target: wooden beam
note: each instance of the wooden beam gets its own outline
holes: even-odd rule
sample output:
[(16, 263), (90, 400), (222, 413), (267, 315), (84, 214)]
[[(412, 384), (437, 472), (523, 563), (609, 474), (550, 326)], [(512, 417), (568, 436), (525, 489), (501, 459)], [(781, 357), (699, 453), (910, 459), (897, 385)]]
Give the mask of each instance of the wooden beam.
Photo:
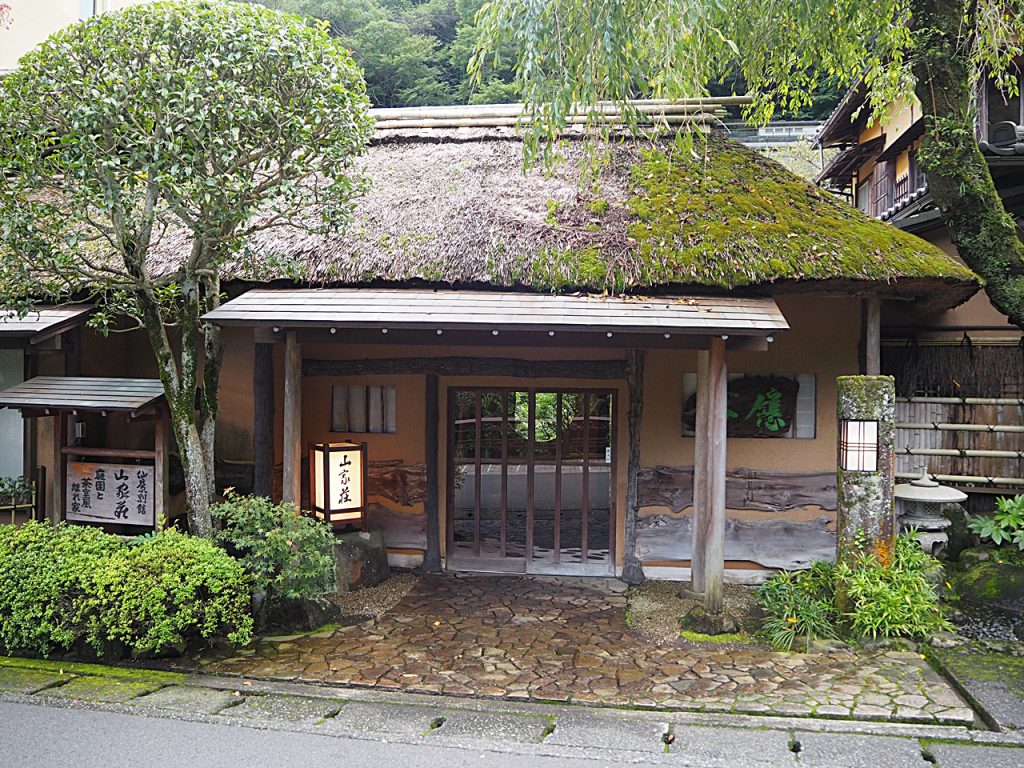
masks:
[(638, 584), (644, 581), (643, 571), (636, 553), (636, 544), (638, 505), (638, 493), (637, 478), (640, 467), (640, 447), (641, 427), (644, 399), (644, 357), (643, 350), (631, 350), (627, 379), (629, 399), (628, 410), (628, 427), (629, 447), (627, 465), (626, 503), (624, 527), (624, 559), (622, 580), (630, 584)]
[(721, 614), (723, 599), (725, 516), (727, 453), (727, 369), (725, 339), (713, 339), (708, 357), (707, 420), (708, 425), (707, 448), (704, 459), (705, 465), (702, 471), (707, 473), (706, 510), (700, 522), (703, 531), (704, 571), (704, 607), (709, 614)]
[(870, 297), (863, 300), (863, 304), (865, 316), (864, 354), (865, 366), (865, 374), (873, 376), (880, 374), (881, 309), (881, 300), (877, 297)]
[(393, 358), (346, 360), (305, 360), (302, 365), (303, 375), (313, 377), (319, 376), (429, 374), (441, 376), (505, 376), (521, 378), (578, 378), (607, 380), (626, 379), (627, 362), (623, 360), (540, 361), (505, 358), (454, 357), (422, 357), (418, 358)]
[(426, 549), (423, 566), (425, 570), (435, 572), (441, 570), (440, 545), (439, 485), (441, 468), (439, 459), (440, 449), (439, 441), (440, 435), (439, 425), (440, 421), (439, 380), (437, 374), (427, 374), (425, 384), (425, 400), (424, 404), (425, 424), (426, 496), (424, 503), (426, 522)]
[(65, 456), (63, 450), (65, 441), (67, 413), (58, 412), (53, 415), (53, 434), (52, 457), (53, 466), (51, 482), (52, 493), (48, 511), (51, 522), (55, 524), (62, 520), (64, 511), (64, 472)]
[(169, 457), (168, 444), (168, 439), (170, 428), (169, 418), (166, 414), (154, 422), (154, 496), (155, 512), (154, 529), (158, 531), (162, 523), (166, 521), (169, 494), (168, 489)]
[(294, 332), (289, 332), (286, 337), (285, 358), (284, 411), (283, 499), (284, 503), (292, 503), (298, 508), (301, 503), (301, 477), (302, 443), (301, 428), (302, 406), (302, 368), (301, 349)]
[(708, 479), (706, 457), (708, 449), (708, 404), (709, 352), (697, 352), (697, 409), (695, 427), (695, 460), (693, 474), (693, 524), (692, 537), (691, 588), (693, 592), (703, 594), (705, 587), (705, 574), (704, 563), (705, 549), (703, 543), (699, 538), (704, 535), (706, 528), (704, 521), (707, 511), (707, 487)]
[(258, 496), (270, 497), (272, 492), (274, 459), (274, 432), (275, 410), (274, 383), (274, 348), (272, 344), (256, 343), (255, 348), (253, 390), (254, 406), (253, 443), (254, 462), (253, 477), (253, 493)]

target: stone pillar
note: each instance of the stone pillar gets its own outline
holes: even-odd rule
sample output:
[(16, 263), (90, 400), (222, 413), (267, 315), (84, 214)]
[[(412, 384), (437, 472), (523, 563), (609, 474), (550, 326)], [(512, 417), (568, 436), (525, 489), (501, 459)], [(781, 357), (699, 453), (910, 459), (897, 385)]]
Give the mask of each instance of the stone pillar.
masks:
[(887, 376), (846, 376), (837, 378), (837, 425), (839, 432), (839, 445), (837, 467), (837, 562), (845, 562), (852, 565), (862, 547), (876, 556), (881, 563), (888, 564), (893, 560), (896, 530), (893, 493), (895, 466), (895, 395), (894, 378)]

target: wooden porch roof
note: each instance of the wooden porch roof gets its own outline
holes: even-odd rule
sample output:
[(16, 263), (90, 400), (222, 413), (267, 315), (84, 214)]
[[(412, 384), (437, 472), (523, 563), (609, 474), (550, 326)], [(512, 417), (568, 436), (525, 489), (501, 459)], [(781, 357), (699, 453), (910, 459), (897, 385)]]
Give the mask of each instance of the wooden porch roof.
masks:
[(251, 326), (275, 326), (293, 328), (406, 329), (429, 330), (617, 332), (639, 334), (664, 334), (766, 336), (790, 327), (773, 299), (705, 296), (626, 297), (445, 290), (324, 288), (288, 290), (256, 289), (246, 293), (205, 315), (205, 319), (220, 325)]
[(128, 412), (134, 414), (156, 405), (164, 395), (162, 383), (157, 379), (39, 376), (0, 392), (0, 407), (34, 411), (91, 411)]
[(59, 334), (84, 322), (93, 307), (88, 305), (77, 305), (75, 306), (47, 306), (34, 308), (23, 317), (8, 311), (0, 311), (0, 338), (25, 338), (33, 345)]

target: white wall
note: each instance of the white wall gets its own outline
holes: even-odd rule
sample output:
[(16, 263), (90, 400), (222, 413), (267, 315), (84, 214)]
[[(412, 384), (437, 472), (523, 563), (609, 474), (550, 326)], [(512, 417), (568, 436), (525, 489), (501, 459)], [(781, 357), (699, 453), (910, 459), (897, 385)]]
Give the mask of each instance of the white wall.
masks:
[[(19, 411), (5, 408), (0, 410), (0, 477), (14, 477), (23, 475), (24, 463), (24, 423)], [(0, 391), (24, 381), (24, 351), (20, 349), (0, 349)]]
[(93, 14), (120, 9), (128, 6), (140, 4), (150, 0), (4, 0), (12, 6), (12, 22), (9, 28), (0, 30), (0, 71), (15, 69), (19, 58), (42, 42), (54, 32)]

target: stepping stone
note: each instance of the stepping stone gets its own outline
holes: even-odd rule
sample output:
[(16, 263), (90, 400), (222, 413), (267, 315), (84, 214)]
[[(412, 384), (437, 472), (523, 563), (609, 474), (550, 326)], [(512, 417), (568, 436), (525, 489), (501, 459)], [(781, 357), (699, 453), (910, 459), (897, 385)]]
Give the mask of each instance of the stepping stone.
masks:
[(57, 673), (22, 668), (0, 667), (0, 691), (13, 693), (28, 694), (34, 694), (40, 691), (64, 684), (73, 679), (72, 675), (61, 675)]
[(163, 683), (113, 679), (99, 676), (84, 676), (73, 679), (66, 684), (57, 688), (43, 691), (42, 696), (92, 702), (122, 703), (159, 690)]
[(216, 714), (227, 708), (241, 703), (242, 699), (233, 692), (183, 685), (166, 687), (132, 701), (132, 705), (141, 707), (172, 710), (192, 714)]
[(444, 719), (444, 711), (440, 708), (409, 705), (400, 705), (381, 703), (347, 702), (337, 715), (319, 725), (324, 731), (333, 735), (346, 734), (364, 735), (369, 734), (399, 738), (413, 738), (422, 736), (429, 732)]
[(429, 740), (479, 744), (480, 742), (513, 744), (540, 743), (551, 725), (548, 717), (538, 715), (462, 710), (448, 710), (443, 725), (427, 734)]
[(668, 723), (607, 716), (596, 713), (591, 715), (575, 714), (557, 715), (554, 731), (543, 740), (545, 744), (661, 753), (665, 751), (664, 737), (668, 730)]
[(674, 724), (668, 754), (678, 759), (673, 761), (684, 765), (705, 768), (747, 768), (767, 764), (775, 768), (798, 765), (796, 757), (790, 749), (788, 731), (742, 729), (729, 727), (699, 726)]
[(241, 704), (226, 709), (222, 715), (255, 720), (316, 723), (337, 713), (344, 703), (337, 700), (310, 697), (269, 694), (267, 695), (248, 695)]
[(920, 745), (916, 739), (881, 736), (829, 733), (797, 733), (796, 737), (800, 745), (799, 764), (811, 768), (885, 768), (889, 766), (901, 768), (930, 768), (929, 763), (924, 759)]
[(936, 764), (942, 768), (1020, 768), (1024, 763), (1024, 748), (1019, 748), (936, 743), (927, 745), (927, 751), (936, 759)]

